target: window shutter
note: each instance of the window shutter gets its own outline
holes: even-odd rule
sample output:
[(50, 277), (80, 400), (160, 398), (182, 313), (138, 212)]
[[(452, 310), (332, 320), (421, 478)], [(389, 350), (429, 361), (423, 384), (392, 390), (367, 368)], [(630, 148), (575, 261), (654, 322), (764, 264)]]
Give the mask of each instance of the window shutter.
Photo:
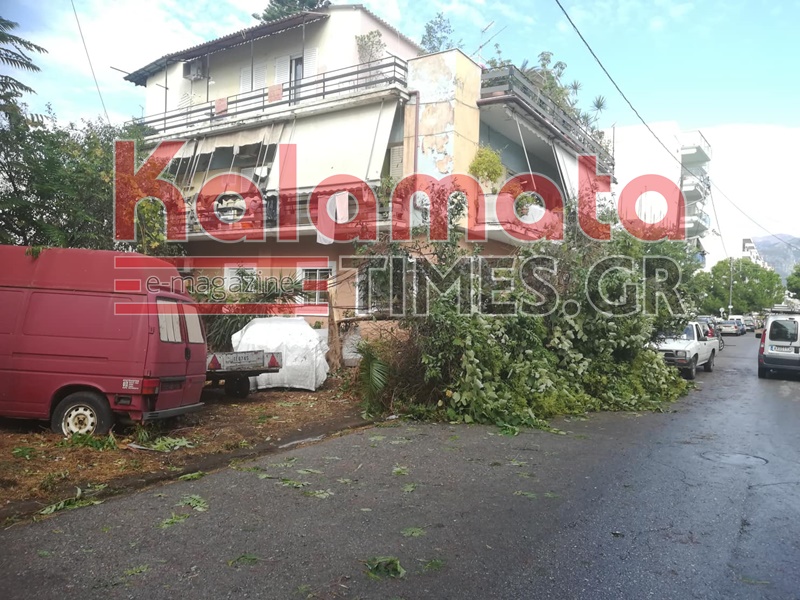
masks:
[(389, 172), (390, 178), (397, 180), (402, 179), (403, 175), (403, 145), (395, 146), (390, 148)]
[(251, 91), (251, 70), (249, 66), (242, 68), (240, 72), (239, 93), (242, 93)]
[(311, 48), (306, 48), (304, 52), (303, 63), (303, 71), (304, 77), (312, 77), (317, 75), (317, 60), (318, 52), (316, 46)]
[(288, 56), (277, 57), (275, 64), (275, 84), (281, 84), (289, 82), (290, 61), (290, 57)]
[(266, 63), (257, 63), (254, 65), (253, 78), (253, 89), (256, 90), (264, 89), (266, 86), (266, 73), (267, 67)]

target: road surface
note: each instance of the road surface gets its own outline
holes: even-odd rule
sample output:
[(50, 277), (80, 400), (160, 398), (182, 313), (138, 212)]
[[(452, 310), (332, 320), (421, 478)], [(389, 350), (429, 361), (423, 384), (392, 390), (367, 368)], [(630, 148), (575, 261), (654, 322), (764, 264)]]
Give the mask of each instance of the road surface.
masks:
[[(730, 338), (712, 373), (698, 372), (697, 389), (662, 414), (603, 414), (557, 422), (567, 436), (529, 430), (511, 438), (490, 427), (406, 424), (372, 428), (227, 469), (195, 481), (183, 481), (108, 500), (99, 505), (59, 513), (37, 523), (19, 524), (0, 532), (0, 571), (3, 599), (142, 598), (151, 599), (292, 598), (577, 599), (800, 599), (800, 382), (796, 378), (759, 380), (756, 375), (757, 340), (752, 336)], [(373, 580), (365, 575), (366, 563), (378, 557), (396, 557), (406, 574), (400, 579)], [(178, 505), (190, 495), (199, 509)], [(281, 478), (306, 486), (283, 486)]]

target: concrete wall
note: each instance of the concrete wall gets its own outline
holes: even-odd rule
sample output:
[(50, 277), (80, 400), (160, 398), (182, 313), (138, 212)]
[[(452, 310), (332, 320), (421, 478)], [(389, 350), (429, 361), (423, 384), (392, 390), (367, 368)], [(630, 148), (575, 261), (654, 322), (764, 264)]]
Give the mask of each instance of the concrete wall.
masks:
[(404, 152), (405, 174), (413, 172), (414, 159), (416, 154), (417, 172), (439, 177), (457, 173), (466, 173), (478, 146), (480, 117), (477, 106), (480, 90), (480, 68), (458, 49), (426, 55), (409, 60), (409, 88), (420, 93), (419, 121), (416, 116), (417, 106), (413, 103), (407, 104), (405, 113)]
[[(207, 87), (206, 80), (192, 81), (183, 78), (183, 63), (170, 65), (167, 74), (167, 99), (168, 111), (177, 108), (181, 98), (186, 93), (194, 93), (195, 103), (224, 98), (238, 94), (241, 69), (252, 64), (266, 63), (266, 86), (272, 85), (275, 81), (275, 59), (282, 56), (302, 56), (304, 48), (317, 48), (317, 74), (353, 66), (359, 63), (355, 36), (375, 30), (381, 31), (386, 47), (386, 55), (394, 55), (406, 61), (416, 56), (420, 50), (374, 17), (361, 10), (346, 6), (330, 7), (328, 19), (307, 24), (303, 36), (303, 28), (299, 27), (237, 46), (209, 55), (209, 73), (214, 84)], [(164, 89), (156, 84), (164, 85), (164, 71), (148, 78), (146, 96), (146, 115), (161, 114), (164, 110)]]

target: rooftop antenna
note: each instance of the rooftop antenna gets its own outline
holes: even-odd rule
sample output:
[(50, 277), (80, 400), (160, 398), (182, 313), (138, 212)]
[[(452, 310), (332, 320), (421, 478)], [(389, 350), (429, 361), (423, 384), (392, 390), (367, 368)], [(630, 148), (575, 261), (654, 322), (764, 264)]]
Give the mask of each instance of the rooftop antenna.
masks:
[(470, 57), (471, 58), (477, 56), (482, 64), (486, 62), (486, 59), (482, 56), (481, 51), (488, 43), (508, 27), (506, 26), (503, 27), (486, 40), (483, 42), (483, 37), (488, 30), (496, 23), (493, 21), (481, 30), (481, 44), (478, 48)]

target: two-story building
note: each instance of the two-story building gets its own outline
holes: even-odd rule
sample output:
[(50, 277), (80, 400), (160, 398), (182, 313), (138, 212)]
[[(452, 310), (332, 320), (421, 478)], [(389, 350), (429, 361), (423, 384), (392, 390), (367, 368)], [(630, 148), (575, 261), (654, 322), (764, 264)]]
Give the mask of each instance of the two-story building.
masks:
[[(217, 257), (227, 281), (232, 281), (238, 269), (257, 266), (246, 257), (283, 258), (272, 270), (310, 280), (337, 280), (335, 288), (304, 294), (304, 300), (314, 306), (309, 319), (326, 318), (329, 301), (338, 312), (358, 310), (357, 277), (341, 267), (340, 257), (354, 254), (353, 243), (332, 243), (311, 222), (320, 207), (310, 200), (313, 189), (329, 177), (344, 174), (357, 177), (375, 188), (390, 186), (415, 172), (439, 178), (467, 172), (480, 144), (498, 150), (507, 175), (534, 172), (548, 176), (570, 197), (577, 191), (577, 154), (596, 154), (600, 173), (613, 173), (613, 158), (607, 149), (514, 66), (487, 70), (457, 49), (431, 54), (361, 5), (328, 6), (257, 25), (158, 59), (126, 76), (127, 81), (146, 88), (146, 116), (140, 121), (152, 131), (147, 141), (187, 140), (168, 170), (190, 206), (199, 190), (211, 179), (223, 173), (239, 173), (254, 181), (259, 194), (221, 196), (214, 207), (218, 217), (236, 222), (246, 210), (248, 202), (263, 203), (264, 220), (249, 225), (265, 230), (264, 240), (227, 244), (210, 239), (194, 217), (186, 246), (189, 257)], [(497, 182), (484, 182), (488, 205), (484, 219), (492, 252), (508, 254), (515, 240), (506, 236), (494, 210)], [(289, 143), (296, 146), (296, 178), (288, 191), (281, 184), (281, 164), (290, 160), (278, 150)], [(298, 224), (298, 236), (290, 242), (278, 241), (278, 223), (289, 211)], [(378, 215), (387, 226), (390, 206), (383, 202)], [(353, 212), (352, 202), (339, 205), (338, 213)], [(335, 214), (340, 229), (349, 226), (342, 214)], [(417, 223), (425, 208), (414, 209)]]

